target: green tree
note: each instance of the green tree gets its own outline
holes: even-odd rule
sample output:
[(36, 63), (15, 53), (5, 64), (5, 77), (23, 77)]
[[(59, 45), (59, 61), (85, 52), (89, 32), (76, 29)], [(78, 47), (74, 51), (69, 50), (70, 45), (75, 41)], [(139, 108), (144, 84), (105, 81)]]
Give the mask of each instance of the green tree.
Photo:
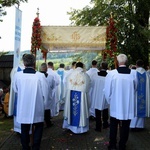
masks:
[[(18, 5), (19, 8), (20, 3), (23, 2), (24, 3), (29, 1), (27, 0), (0, 0), (0, 17), (5, 16), (3, 15), (7, 15), (7, 12), (5, 10), (6, 7), (10, 7), (14, 5)], [(0, 19), (0, 23), (1, 22), (4, 20)]]
[(28, 2), (28, 0), (0, 0), (0, 3), (2, 7), (10, 7), (16, 4), (19, 5), (20, 5), (21, 2), (26, 3), (24, 2)]
[(148, 64), (149, 58), (149, 52), (150, 50), (148, 40), (149, 42), (150, 33), (148, 27), (149, 29), (149, 21), (150, 1), (148, 0), (91, 0), (90, 4), (92, 5), (86, 6), (81, 10), (71, 9), (71, 11), (67, 13), (71, 16), (70, 17), (71, 23), (80, 26), (78, 25), (89, 26), (95, 26), (108, 25), (108, 21), (110, 17), (110, 13), (112, 13), (113, 17), (116, 22), (116, 26), (118, 30), (117, 35), (117, 52), (126, 53), (129, 57), (129, 62), (134, 64), (136, 60), (140, 58), (144, 60), (146, 65)]

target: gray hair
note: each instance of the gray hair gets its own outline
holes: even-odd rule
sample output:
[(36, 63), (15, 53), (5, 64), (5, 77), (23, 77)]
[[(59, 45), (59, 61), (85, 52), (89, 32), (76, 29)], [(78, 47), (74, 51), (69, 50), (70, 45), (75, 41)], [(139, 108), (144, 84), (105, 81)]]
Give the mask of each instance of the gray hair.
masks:
[(117, 60), (119, 64), (126, 64), (128, 60), (126, 55), (124, 54), (120, 54), (117, 56)]
[(42, 63), (40, 67), (40, 71), (47, 71), (47, 64), (46, 63)]
[(32, 54), (24, 54), (22, 59), (23, 59), (24, 66), (29, 67), (33, 67), (35, 64), (35, 56)]

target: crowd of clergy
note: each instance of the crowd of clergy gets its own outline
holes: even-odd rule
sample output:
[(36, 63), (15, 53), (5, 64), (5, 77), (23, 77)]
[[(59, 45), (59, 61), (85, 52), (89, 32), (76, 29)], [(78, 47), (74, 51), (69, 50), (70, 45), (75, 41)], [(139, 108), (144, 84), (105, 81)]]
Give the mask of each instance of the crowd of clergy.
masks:
[[(51, 120), (51, 118), (58, 116), (60, 111), (63, 111), (62, 129), (70, 130), (75, 134), (81, 134), (89, 131), (89, 125), (90, 117), (93, 117), (95, 121), (95, 132), (101, 132), (105, 129), (109, 129), (109, 141), (108, 150), (125, 150), (129, 135), (129, 131), (130, 129), (138, 131), (139, 130), (144, 129), (145, 118), (150, 116), (150, 75), (148, 71), (144, 69), (144, 63), (142, 59), (137, 60), (135, 66), (128, 67), (128, 57), (124, 54), (118, 54), (117, 59), (118, 66), (116, 69), (108, 70), (108, 63), (104, 61), (99, 64), (96, 60), (92, 60), (90, 69), (86, 71), (84, 63), (80, 62), (73, 62), (71, 68), (68, 70), (65, 69), (65, 65), (61, 63), (57, 70), (54, 70), (54, 62), (42, 63), (40, 67), (40, 71), (36, 71), (34, 67), (35, 65), (35, 57), (31, 54), (24, 54), (22, 59), (23, 59), (24, 68), (17, 69), (11, 74), (12, 84), (14, 95), (14, 131), (20, 133), (22, 148), (24, 150), (30, 149), (30, 143), (33, 150), (39, 150), (44, 126), (49, 127), (55, 125)], [(119, 129), (119, 140), (117, 137), (118, 127)], [(32, 136), (32, 144), (31, 141), (31, 134)]]

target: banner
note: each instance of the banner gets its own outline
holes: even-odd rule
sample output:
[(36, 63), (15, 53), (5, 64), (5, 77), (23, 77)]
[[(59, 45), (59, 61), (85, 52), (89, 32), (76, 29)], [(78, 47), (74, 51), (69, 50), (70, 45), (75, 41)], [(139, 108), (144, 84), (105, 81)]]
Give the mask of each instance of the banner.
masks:
[(16, 9), (15, 20), (15, 37), (14, 42), (15, 40), (14, 45), (14, 54), (13, 65), (13, 69), (11, 73), (11, 82), (10, 91), (9, 106), (9, 111), (8, 115), (10, 116), (13, 115), (14, 107), (15, 93), (13, 91), (12, 87), (13, 77), (15, 73), (18, 69), (17, 68), (19, 67), (20, 57), (20, 53), (21, 37), (21, 31), (22, 15), (22, 11), (17, 8), (14, 9)]
[(21, 30), (22, 16), (22, 11), (17, 8), (16, 7), (16, 11), (15, 24), (15, 36), (14, 51), (14, 59), (13, 68), (14, 68), (18, 67), (20, 60), (20, 52), (21, 38)]

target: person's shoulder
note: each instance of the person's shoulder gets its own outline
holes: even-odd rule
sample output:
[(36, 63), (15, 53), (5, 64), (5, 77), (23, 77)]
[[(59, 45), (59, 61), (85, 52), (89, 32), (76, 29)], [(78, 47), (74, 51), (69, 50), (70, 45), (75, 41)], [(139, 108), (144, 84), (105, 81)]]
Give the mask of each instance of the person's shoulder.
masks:
[(89, 68), (86, 72), (86, 73), (90, 73), (91, 72), (91, 68)]
[(137, 74), (137, 70), (133, 69), (131, 69), (131, 74)]
[(110, 70), (107, 72), (107, 76), (109, 74), (113, 74), (117, 73), (117, 69), (112, 69), (114, 70)]
[(22, 73), (23, 75), (23, 70), (18, 72), (17, 73), (16, 71), (14, 75), (17, 76), (21, 75)]
[(42, 77), (46, 78), (45, 77), (44, 73), (42, 73), (38, 71), (36, 71), (36, 75), (39, 77), (40, 77), (44, 78)]
[(85, 72), (83, 72), (83, 78), (84, 76), (86, 80), (87, 79), (91, 80), (90, 76)]

